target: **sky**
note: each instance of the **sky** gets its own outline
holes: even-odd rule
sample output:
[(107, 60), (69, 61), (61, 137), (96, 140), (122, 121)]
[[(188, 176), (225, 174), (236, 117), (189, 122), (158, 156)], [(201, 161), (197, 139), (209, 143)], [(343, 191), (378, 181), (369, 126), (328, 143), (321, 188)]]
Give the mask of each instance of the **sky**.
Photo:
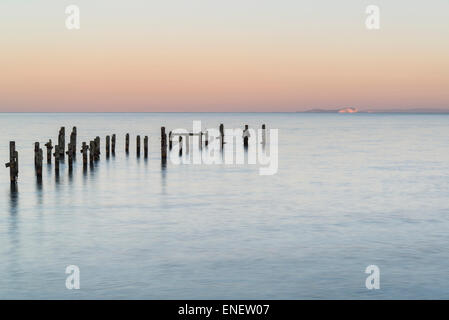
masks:
[[(355, 107), (361, 110), (408, 110), (416, 108), (449, 109), (449, 0), (420, 1), (416, 0), (326, 0), (163, 0), (1, 0), (0, 5), (0, 112), (82, 112), (87, 111), (110, 112), (182, 112), (186, 111), (211, 112), (292, 112), (318, 108), (331, 109), (343, 107)], [(80, 9), (80, 30), (67, 30), (65, 23), (67, 16), (65, 10), (68, 5), (77, 5)], [(380, 9), (380, 30), (368, 30), (365, 25), (367, 5), (377, 5)]]

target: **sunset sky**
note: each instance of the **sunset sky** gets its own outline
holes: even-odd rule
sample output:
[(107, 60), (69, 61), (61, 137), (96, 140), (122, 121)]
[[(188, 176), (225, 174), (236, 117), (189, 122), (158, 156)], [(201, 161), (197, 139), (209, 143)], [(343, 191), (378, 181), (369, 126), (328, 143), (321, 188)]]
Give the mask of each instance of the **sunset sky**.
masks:
[[(333, 108), (351, 106), (364, 110), (427, 108), (449, 109), (449, 1), (383, 0), (302, 1), (298, 0), (102, 0), (41, 0), (37, 1), (1, 0), (0, 5), (0, 111), (214, 111), (297, 111), (315, 108)], [(65, 26), (65, 7), (72, 4), (79, 5), (81, 13), (81, 30), (67, 30)], [(381, 30), (366, 30), (366, 5), (380, 6)]]

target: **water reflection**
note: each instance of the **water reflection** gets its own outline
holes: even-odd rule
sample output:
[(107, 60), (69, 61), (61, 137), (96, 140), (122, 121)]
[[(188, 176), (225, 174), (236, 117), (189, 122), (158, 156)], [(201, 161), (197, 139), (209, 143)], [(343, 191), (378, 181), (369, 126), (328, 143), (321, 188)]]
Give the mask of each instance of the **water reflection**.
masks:
[(17, 214), (18, 210), (18, 205), (19, 197), (18, 188), (17, 184), (13, 184), (13, 182), (10, 187), (10, 202), (9, 200), (10, 207), (10, 213), (13, 217), (14, 216)]
[(37, 203), (38, 205), (42, 205), (43, 203), (43, 188), (42, 177), (38, 177), (40, 176), (36, 177), (36, 191)]

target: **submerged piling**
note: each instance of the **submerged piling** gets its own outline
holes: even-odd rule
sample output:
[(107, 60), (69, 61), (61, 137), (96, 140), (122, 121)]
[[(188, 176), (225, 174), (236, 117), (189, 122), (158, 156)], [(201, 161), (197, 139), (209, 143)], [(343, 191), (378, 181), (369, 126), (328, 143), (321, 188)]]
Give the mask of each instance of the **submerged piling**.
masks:
[(55, 145), (55, 151), (53, 155), (54, 155), (55, 159), (55, 174), (58, 175), (59, 175), (59, 166), (60, 152), (59, 145)]
[(10, 182), (11, 184), (15, 184), (17, 183), (18, 175), (18, 153), (15, 149), (15, 141), (10, 141), (9, 150), (10, 148), (10, 153), (9, 162), (5, 164), (6, 168), (10, 167)]
[(69, 172), (71, 172), (73, 168), (73, 147), (71, 141), (68, 145), (68, 151), (67, 149), (66, 153), (68, 156), (68, 162), (69, 168)]
[(144, 139), (144, 157), (147, 158), (148, 156), (148, 136), (145, 136)]
[(179, 141), (178, 139), (179, 143), (178, 141), (179, 145), (179, 156), (182, 156), (182, 149), (183, 145), (182, 140), (182, 136), (179, 136)]
[(58, 143), (59, 157), (57, 158), (61, 158), (64, 159), (65, 149), (65, 127), (61, 127), (60, 132), (59, 130)]
[(73, 159), (76, 159), (76, 146), (77, 132), (77, 128), (74, 126), (72, 130), (72, 132), (70, 137), (70, 141), (72, 152), (71, 150)]
[(100, 138), (101, 137), (97, 136), (94, 141), (95, 145), (94, 160), (99, 160), (100, 158), (100, 153), (101, 155), (100, 148)]
[(109, 158), (110, 152), (110, 137), (108, 134), (106, 137), (106, 157)]
[(136, 138), (136, 153), (138, 158), (140, 155), (140, 148), (141, 150), (140, 141), (140, 135), (137, 135)]
[(87, 165), (87, 153), (89, 149), (89, 148), (86, 143), (87, 142), (83, 142), (82, 145), (82, 150), (81, 148), (80, 153), (82, 153), (83, 157), (83, 167), (86, 167)]
[(112, 148), (112, 155), (115, 155), (115, 148), (116, 140), (116, 136), (114, 133), (112, 136), (111, 142), (112, 146), (111, 144)]
[(43, 156), (43, 152), (42, 148), (39, 148), (38, 152), (37, 150), (36, 161), (36, 174), (38, 178), (42, 178), (42, 170)]
[(166, 138), (167, 140), (167, 135), (165, 131), (165, 127), (161, 127), (161, 158), (162, 162), (166, 162), (167, 154), (167, 143)]
[(219, 129), (220, 133), (221, 149), (223, 149), (224, 143), (224, 125), (222, 124), (221, 123)]
[(50, 138), (49, 140), (45, 145), (47, 149), (47, 163), (50, 164), (51, 164), (51, 160), (52, 156), (51, 151), (53, 148), (52, 144), (52, 140)]
[(89, 150), (89, 160), (90, 164), (94, 164), (93, 163), (95, 156), (94, 157), (95, 151), (95, 143), (94, 141), (90, 141)]
[(171, 152), (172, 148), (172, 131), (170, 131), (169, 134), (169, 149)]
[(127, 133), (125, 139), (125, 151), (128, 155), (129, 151), (129, 133)]
[(249, 136), (248, 125), (245, 125), (245, 128), (243, 132), (243, 136), (244, 148), (248, 148), (248, 140)]
[(266, 128), (265, 124), (262, 124), (262, 142), (261, 142), (264, 147), (266, 144)]

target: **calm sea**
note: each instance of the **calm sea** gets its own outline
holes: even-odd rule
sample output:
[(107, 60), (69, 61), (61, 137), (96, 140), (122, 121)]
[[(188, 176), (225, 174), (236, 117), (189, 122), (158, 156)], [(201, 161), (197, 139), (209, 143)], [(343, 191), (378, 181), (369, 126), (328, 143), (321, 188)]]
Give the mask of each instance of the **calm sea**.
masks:
[[(121, 114), (0, 114), (0, 154), (3, 161), (0, 171), (0, 298), (63, 299), (150, 298), (236, 298), (260, 299), (339, 298), (449, 298), (449, 115), (397, 114), (376, 114), (192, 113), (169, 113)], [(228, 128), (241, 128), (245, 124), (258, 128), (264, 123), (270, 128), (279, 129), (279, 171), (273, 176), (259, 176), (259, 165), (176, 165), (169, 163), (163, 170), (160, 160), (160, 127), (192, 129), (192, 120), (201, 120), (204, 128), (217, 128), (221, 122)], [(44, 166), (42, 184), (37, 183), (34, 174), (33, 154), (34, 142), (45, 143), (50, 137), (55, 143), (60, 126), (66, 126), (67, 140), (72, 126), (78, 127), (78, 145), (99, 135), (102, 139), (102, 158), (93, 168), (83, 172), (79, 153), (70, 178), (66, 163), (61, 165), (60, 179), (55, 178), (53, 167)], [(8, 161), (9, 140), (15, 140), (19, 154), (20, 172), (17, 192), (10, 192), (9, 170), (2, 165)], [(365, 267), (376, 264), (380, 269), (380, 290), (368, 290), (365, 286)], [(80, 267), (80, 290), (67, 290), (65, 269), (69, 264)], [(135, 156), (135, 138), (137, 134), (150, 136), (150, 159)], [(104, 155), (104, 136), (117, 134), (117, 156), (106, 159)], [(131, 136), (130, 155), (124, 153), (124, 136), (129, 132)]]

